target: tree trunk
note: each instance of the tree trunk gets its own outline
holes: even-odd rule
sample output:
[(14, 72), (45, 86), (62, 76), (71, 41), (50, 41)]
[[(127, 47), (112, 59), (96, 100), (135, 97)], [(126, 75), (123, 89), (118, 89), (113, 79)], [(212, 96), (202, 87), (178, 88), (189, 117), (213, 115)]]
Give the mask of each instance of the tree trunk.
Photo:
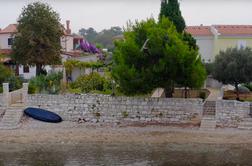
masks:
[(42, 70), (42, 65), (40, 64), (36, 64), (36, 76), (40, 75)]
[(19, 75), (19, 66), (20, 65), (16, 64), (15, 73), (18, 77)]
[(185, 98), (188, 98), (188, 94), (187, 87), (185, 87), (184, 92), (185, 90), (184, 94), (185, 92)]
[(236, 100), (240, 101), (238, 100), (240, 100), (239, 95), (239, 90), (237, 82), (235, 85), (236, 93)]
[(172, 84), (169, 84), (164, 87), (165, 92), (165, 96), (168, 98), (172, 98), (173, 96), (173, 92), (174, 92)]

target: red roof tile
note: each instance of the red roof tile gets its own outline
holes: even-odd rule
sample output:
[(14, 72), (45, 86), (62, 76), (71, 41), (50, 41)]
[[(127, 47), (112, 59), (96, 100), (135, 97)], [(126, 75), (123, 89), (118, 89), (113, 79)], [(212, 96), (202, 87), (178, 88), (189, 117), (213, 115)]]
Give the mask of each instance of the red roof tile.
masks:
[(185, 30), (187, 32), (194, 36), (211, 36), (213, 35), (210, 29), (210, 26), (187, 26)]
[(0, 31), (0, 34), (11, 33), (16, 33), (17, 31), (17, 24), (11, 24), (7, 26), (7, 27)]
[(220, 34), (221, 35), (252, 35), (252, 25), (214, 25), (215, 29), (217, 29), (217, 30)]

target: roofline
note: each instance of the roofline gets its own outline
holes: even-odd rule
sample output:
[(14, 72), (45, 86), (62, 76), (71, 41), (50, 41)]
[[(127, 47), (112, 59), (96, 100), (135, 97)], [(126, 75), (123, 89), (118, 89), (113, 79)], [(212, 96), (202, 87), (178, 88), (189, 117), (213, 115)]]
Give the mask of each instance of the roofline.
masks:
[(16, 34), (18, 32), (1, 32), (0, 30), (0, 34)]
[(252, 34), (221, 34), (217, 36), (222, 37), (234, 37), (239, 38), (240, 37), (244, 38), (244, 37), (248, 38), (252, 38)]

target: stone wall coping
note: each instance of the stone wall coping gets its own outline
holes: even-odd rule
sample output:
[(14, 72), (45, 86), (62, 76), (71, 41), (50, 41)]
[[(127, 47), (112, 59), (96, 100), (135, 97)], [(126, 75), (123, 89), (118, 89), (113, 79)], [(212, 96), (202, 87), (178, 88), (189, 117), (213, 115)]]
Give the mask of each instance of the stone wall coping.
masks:
[(193, 98), (189, 99), (181, 98), (161, 98), (143, 97), (137, 97), (119, 96), (115, 96), (99, 94), (62, 94), (58, 95), (44, 94), (30, 94), (27, 96), (31, 97), (35, 96), (48, 97), (81, 97), (104, 97), (119, 100), (135, 100), (152, 101), (170, 101), (174, 102), (175, 101), (180, 102), (180, 101), (184, 102), (188, 101), (189, 102), (196, 102), (203, 103), (203, 100), (199, 98)]

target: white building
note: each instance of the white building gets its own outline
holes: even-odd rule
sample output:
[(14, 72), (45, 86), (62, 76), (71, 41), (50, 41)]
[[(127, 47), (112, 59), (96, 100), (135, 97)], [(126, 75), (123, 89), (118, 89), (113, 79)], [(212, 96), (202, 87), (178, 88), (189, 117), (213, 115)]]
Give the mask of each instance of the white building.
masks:
[[(81, 57), (81, 51), (79, 51), (75, 50), (76, 45), (80, 43), (81, 40), (83, 40), (83, 37), (74, 35), (71, 34), (70, 23), (70, 21), (67, 21), (66, 24), (67, 25), (65, 29), (64, 30), (64, 36), (62, 36), (61, 41), (62, 52), (61, 56), (62, 58), (62, 62), (67, 61), (65, 60), (73, 58), (75, 59), (79, 59), (82, 61), (96, 61), (97, 58), (92, 57), (91, 60), (89, 56), (85, 57)], [(17, 32), (17, 24), (10, 24), (5, 28), (1, 30), (0, 28), (0, 54), (4, 54), (7, 55), (11, 54), (12, 50), (12, 46), (13, 40), (14, 37)], [(13, 63), (10, 58), (3, 58), (5, 59), (0, 59), (0, 61), (4, 62), (6, 64), (14, 70), (15, 70), (16, 74), (21, 76), (26, 79), (29, 79), (36, 76), (36, 67), (34, 66), (29, 66), (17, 65), (13, 64)], [(48, 66), (44, 66), (48, 73), (49, 72), (56, 69), (55, 68), (55, 67)], [(62, 71), (64, 67), (57, 66), (58, 69), (55, 70), (61, 70), (59, 69), (60, 67)]]
[(215, 57), (220, 51), (224, 51), (228, 48), (232, 47), (235, 48), (248, 47), (252, 48), (252, 25), (217, 25), (205, 26), (202, 25), (198, 26), (187, 26), (186, 31), (192, 35), (196, 40), (199, 47), (199, 51), (201, 55), (202, 59), (202, 61), (207, 63), (209, 62), (213, 62), (215, 58)]

